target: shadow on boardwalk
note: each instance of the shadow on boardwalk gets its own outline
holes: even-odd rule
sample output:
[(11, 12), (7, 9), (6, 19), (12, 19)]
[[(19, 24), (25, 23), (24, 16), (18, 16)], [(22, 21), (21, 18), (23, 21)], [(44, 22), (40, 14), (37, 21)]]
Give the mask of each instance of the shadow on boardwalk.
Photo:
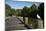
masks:
[(29, 24), (24, 24), (23, 20), (22, 22), (18, 17), (8, 17), (10, 18), (6, 18), (5, 23), (5, 29), (6, 31), (11, 30), (21, 30), (30, 29), (32, 28), (27, 25)]

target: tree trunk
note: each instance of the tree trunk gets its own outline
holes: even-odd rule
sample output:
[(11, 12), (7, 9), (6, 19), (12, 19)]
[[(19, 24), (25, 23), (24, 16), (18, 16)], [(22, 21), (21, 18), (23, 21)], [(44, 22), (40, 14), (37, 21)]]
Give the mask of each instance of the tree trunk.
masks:
[(23, 15), (23, 19), (25, 25), (25, 17)]
[(29, 25), (30, 16), (28, 18), (28, 23)]

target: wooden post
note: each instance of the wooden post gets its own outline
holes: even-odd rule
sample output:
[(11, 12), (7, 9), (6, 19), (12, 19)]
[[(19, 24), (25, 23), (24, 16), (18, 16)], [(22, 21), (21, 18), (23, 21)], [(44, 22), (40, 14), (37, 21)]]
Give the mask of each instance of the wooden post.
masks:
[(25, 17), (25, 24), (28, 24), (28, 19), (29, 18)]
[(43, 21), (40, 19), (38, 19), (38, 28), (42, 29), (43, 27)]

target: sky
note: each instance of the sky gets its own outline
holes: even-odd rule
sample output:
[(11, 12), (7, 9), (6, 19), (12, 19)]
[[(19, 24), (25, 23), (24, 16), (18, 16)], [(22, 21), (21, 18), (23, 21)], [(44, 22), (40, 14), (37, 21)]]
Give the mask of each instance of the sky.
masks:
[(11, 6), (11, 8), (20, 9), (21, 9), (25, 6), (29, 7), (33, 5), (31, 4), (36, 4), (36, 6), (39, 6), (40, 3), (38, 2), (29, 2), (17, 1), (9, 0), (5, 0), (5, 3)]

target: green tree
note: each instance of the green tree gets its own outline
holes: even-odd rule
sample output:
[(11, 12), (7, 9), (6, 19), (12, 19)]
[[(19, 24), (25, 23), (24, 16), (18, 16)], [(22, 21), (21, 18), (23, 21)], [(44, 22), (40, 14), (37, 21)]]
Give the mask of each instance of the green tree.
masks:
[(37, 7), (34, 3), (32, 6), (28, 8), (29, 7), (24, 6), (24, 8), (22, 9), (23, 21), (25, 21), (25, 17), (28, 17), (29, 20), (32, 16), (33, 18), (35, 14), (37, 11)]
[(16, 12), (14, 8), (10, 8), (12, 7), (7, 4), (5, 4), (5, 12), (6, 14), (4, 15), (9, 16), (16, 15)]
[(27, 8), (25, 5), (22, 11), (23, 19), (23, 20), (25, 24), (25, 19)]
[(43, 21), (43, 29), (44, 27), (44, 3), (41, 3), (38, 8), (40, 10), (38, 11), (40, 16)]
[(39, 7), (38, 6), (39, 12), (40, 17), (44, 20), (44, 3), (41, 3)]
[(32, 16), (34, 15), (37, 10), (37, 7), (34, 3), (30, 8), (29, 15)]
[(31, 18), (36, 18), (36, 16), (37, 10), (38, 10), (36, 5), (34, 3), (29, 9), (28, 7), (27, 14), (28, 20)]
[(16, 15), (16, 12), (14, 8), (10, 8), (12, 9), (10, 10), (12, 15)]
[(5, 4), (5, 15), (7, 16), (11, 16), (11, 12), (10, 9), (11, 11), (11, 6), (10, 6), (7, 4)]
[(16, 9), (16, 15), (21, 16), (22, 16), (22, 11), (21, 13), (22, 9)]

